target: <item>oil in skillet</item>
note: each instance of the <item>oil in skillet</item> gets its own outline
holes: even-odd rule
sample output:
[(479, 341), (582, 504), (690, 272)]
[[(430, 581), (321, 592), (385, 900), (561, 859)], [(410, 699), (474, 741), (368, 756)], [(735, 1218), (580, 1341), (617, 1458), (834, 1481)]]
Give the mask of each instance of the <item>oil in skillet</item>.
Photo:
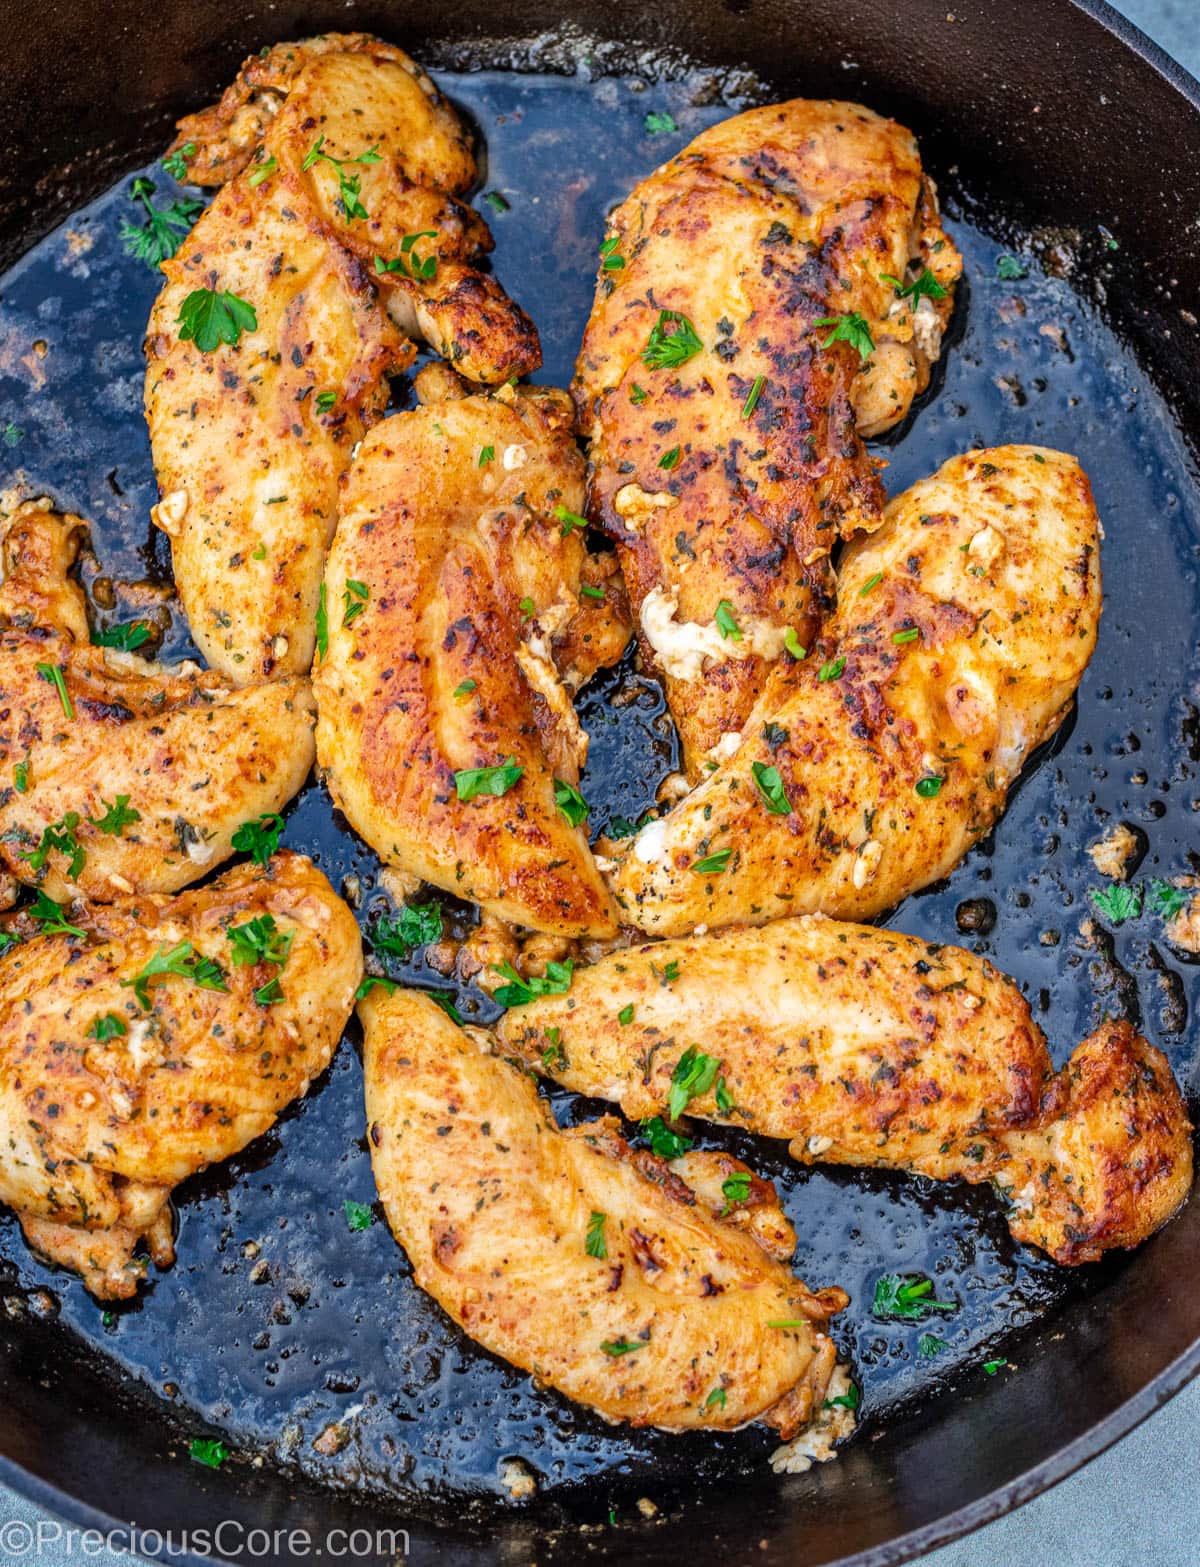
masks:
[[(78, 1284), (34, 1262), (9, 1219), (0, 1230), (0, 1291), (54, 1290), (62, 1311), (48, 1331), (91, 1346), (153, 1391), (171, 1383), (177, 1420), (215, 1422), (235, 1449), (257, 1450), (335, 1484), (399, 1492), (405, 1503), (500, 1496), (502, 1459), (521, 1454), (537, 1472), (541, 1492), (604, 1513), (611, 1495), (668, 1494), (762, 1466), (772, 1438), (757, 1430), (715, 1439), (613, 1431), (472, 1346), (415, 1287), (383, 1223), (350, 1232), (342, 1203), (375, 1200), (363, 1134), (361, 1076), (353, 1033), (323, 1081), (257, 1145), (182, 1191), (180, 1261), (135, 1304), (104, 1317)], [(969, 277), (952, 346), (918, 415), (882, 452), (893, 492), (969, 446), (1027, 439), (1076, 451), (1091, 474), (1105, 525), (1106, 608), (1099, 651), (1081, 690), (1078, 718), (1019, 790), (998, 830), (942, 885), (907, 903), (893, 923), (936, 940), (963, 940), (1021, 978), (1061, 1060), (1106, 1008), (1139, 996), (1144, 1026), (1194, 1084), (1195, 1063), (1181, 1032), (1165, 1033), (1157, 962), (1176, 968), (1150, 921), (1116, 932), (1111, 955), (1078, 939), (1095, 873), (1082, 849), (1117, 817), (1150, 835), (1146, 875), (1182, 871), (1193, 825), (1197, 758), (1188, 754), (1179, 649), (1190, 646), (1198, 608), (1196, 487), (1183, 444), (1151, 386), (1066, 280), (1049, 276), (1021, 246), (997, 244), (960, 218), (953, 225)], [(116, 228), (128, 211), (128, 178), (41, 243), (0, 282), (0, 446), (10, 477), (95, 520), (94, 551), (114, 579), (167, 575), (167, 553), (147, 522), (155, 491), (141, 411), (141, 338), (158, 279), (122, 254)], [(736, 1149), (777, 1182), (800, 1235), (796, 1269), (810, 1284), (843, 1283), (854, 1298), (837, 1332), (863, 1374), (868, 1414), (885, 1415), (985, 1358), (999, 1339), (1090, 1285), (1013, 1246), (994, 1199), (895, 1176), (792, 1168), (779, 1146), (740, 1141)], [(631, 80), (441, 73), (446, 90), (474, 115), (488, 143), (487, 178), (478, 200), (497, 240), (493, 266), (510, 291), (535, 312), (547, 354), (540, 382), (566, 382), (586, 316), (605, 214), (633, 182), (727, 108), (688, 106), (696, 80), (647, 89)], [(638, 817), (674, 756), (658, 690), (628, 668), (600, 679), (580, 704), (593, 741), (586, 790), (600, 826), (613, 814)], [(313, 782), (289, 811), (285, 843), (313, 855), (336, 883), (358, 884), (364, 925), (381, 906), (375, 857), (346, 831)], [(916, 1356), (921, 1325), (875, 1323), (869, 1310), (873, 1280), (882, 1271), (925, 1271), (962, 1309), (931, 1328), (947, 1345), (932, 1361)], [(998, 913), (991, 933), (962, 936), (954, 912), (969, 898), (990, 898)], [(346, 1419), (355, 1439), (336, 1456), (313, 1449), (322, 1430)], [(998, 250), (1020, 251), (1029, 275), (1006, 283), (995, 276)], [(190, 652), (186, 628), (175, 614), (163, 656)], [(419, 954), (395, 973), (444, 988)], [(598, 1109), (555, 1095), (560, 1115), (577, 1118)], [(1197, 969), (1177, 978), (1185, 1004), (1196, 1004)], [(649, 112), (672, 114), (677, 131), (648, 132)]]

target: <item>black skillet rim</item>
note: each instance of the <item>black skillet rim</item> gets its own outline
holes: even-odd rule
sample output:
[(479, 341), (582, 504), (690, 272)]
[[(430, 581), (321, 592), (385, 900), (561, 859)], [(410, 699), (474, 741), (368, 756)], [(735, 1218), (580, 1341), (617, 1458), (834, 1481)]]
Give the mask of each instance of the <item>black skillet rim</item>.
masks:
[[(1135, 1393), (1082, 1434), (1029, 1469), (949, 1513), (859, 1553), (830, 1562), (827, 1567), (894, 1567), (967, 1535), (1051, 1489), (1128, 1435), (1200, 1374), (1200, 1336), (1186, 1350)], [(42, 1478), (0, 1452), (0, 1482), (57, 1519), (84, 1531), (125, 1531), (128, 1523), (96, 1508), (64, 1487)], [(1160, 75), (1200, 116), (1200, 82), (1106, 0), (1069, 0), (1072, 7), (1095, 22)], [(159, 1559), (195, 1567), (221, 1567), (227, 1559), (190, 1552), (163, 1554)]]

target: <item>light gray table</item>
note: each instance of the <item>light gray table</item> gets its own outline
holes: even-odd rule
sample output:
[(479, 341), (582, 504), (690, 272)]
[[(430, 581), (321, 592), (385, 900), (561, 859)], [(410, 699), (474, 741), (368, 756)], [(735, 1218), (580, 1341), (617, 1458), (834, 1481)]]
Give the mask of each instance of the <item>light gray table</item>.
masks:
[[(1200, 1560), (1200, 1482), (1200, 1380), (1125, 1439), (1061, 1485), (973, 1535), (922, 1558), (917, 1567), (1108, 1567), (1195, 1567)], [(1200, 77), (1200, 0), (1113, 0), (1114, 5), (1195, 74)], [(129, 1567), (132, 1558), (109, 1553), (68, 1555), (51, 1544), (38, 1553), (6, 1551), (3, 1544), (5, 1521), (18, 1520), (34, 1530), (46, 1515), (0, 1485), (0, 1561), (26, 1560), (41, 1567)]]

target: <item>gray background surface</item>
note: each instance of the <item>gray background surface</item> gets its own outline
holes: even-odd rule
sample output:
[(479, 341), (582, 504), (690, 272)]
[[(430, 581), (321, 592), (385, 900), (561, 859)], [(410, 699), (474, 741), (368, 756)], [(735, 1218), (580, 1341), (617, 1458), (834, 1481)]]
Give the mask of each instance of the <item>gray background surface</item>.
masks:
[[(1200, 1558), (1200, 1394), (1198, 1381), (1116, 1446), (1058, 1487), (973, 1535), (922, 1558), (920, 1567), (1100, 1567), (1195, 1567)], [(1200, 0), (1116, 0), (1116, 6), (1195, 74), (1200, 77)], [(127, 1567), (132, 1558), (107, 1552), (81, 1554), (47, 1543), (40, 1552), (13, 1552), (0, 1543), (0, 1561), (28, 1560), (50, 1567), (67, 1567), (86, 1561), (98, 1567)], [(35, 1528), (43, 1513), (0, 1485), (0, 1534), (6, 1520), (20, 1520)]]

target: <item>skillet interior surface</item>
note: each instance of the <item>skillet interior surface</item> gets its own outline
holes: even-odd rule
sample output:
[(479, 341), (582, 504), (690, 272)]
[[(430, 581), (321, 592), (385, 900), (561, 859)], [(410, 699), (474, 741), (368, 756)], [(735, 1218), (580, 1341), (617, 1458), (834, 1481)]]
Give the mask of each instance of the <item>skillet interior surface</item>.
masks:
[[(4, 1368), (14, 1413), (6, 1455), (94, 1505), (117, 1504), (121, 1483), (99, 1483), (129, 1442), (161, 1520), (178, 1526), (198, 1507), (328, 1519), (344, 1506), (309, 1480), (362, 1499), (355, 1514), (452, 1531), (461, 1560), (494, 1561), (537, 1540), (540, 1558), (614, 1545), (623, 1560), (649, 1559), (696, 1530), (711, 1550), (776, 1536), (775, 1548), (825, 1562), (966, 1505), (1106, 1417), (1187, 1349), (1200, 1327), (1180, 1260), (1200, 1227), (1194, 1208), (1136, 1256), (1069, 1273), (1014, 1245), (990, 1195), (880, 1174), (794, 1169), (774, 1145), (743, 1138), (732, 1146), (776, 1182), (800, 1236), (795, 1268), (812, 1285), (841, 1282), (854, 1297), (836, 1332), (863, 1382), (863, 1431), (836, 1465), (779, 1483), (769, 1477), (766, 1433), (684, 1438), (612, 1430), (472, 1346), (416, 1288), (382, 1221), (352, 1234), (341, 1205), (375, 1199), (364, 1139), (358, 1037), (352, 1032), (327, 1074), (266, 1139), (178, 1192), (179, 1260), (133, 1303), (104, 1313), (73, 1279), (37, 1264), (8, 1217), (0, 1226)], [(967, 263), (953, 334), (930, 392), (897, 438), (877, 447), (893, 493), (969, 446), (1027, 440), (1075, 451), (1091, 476), (1104, 525), (1105, 621), (1074, 719), (1027, 772), (997, 830), (946, 880), (892, 915), (896, 928), (973, 947), (1019, 978), (1060, 1062), (1104, 1014), (1128, 1015), (1169, 1054), (1190, 1094), (1200, 1089), (1193, 1023), (1200, 971), (1171, 949), (1151, 911), (1112, 933), (1088, 903), (1098, 877), (1084, 849), (1117, 820), (1137, 830), (1144, 852), (1137, 879), (1199, 871), (1200, 729), (1194, 653), (1200, 621), (1200, 499), (1196, 470), (1151, 337), (1119, 309), (1144, 238), (1118, 204), (1030, 208), (960, 139), (910, 80), (908, 112)], [(836, 70), (725, 72), (660, 51), (614, 54), (582, 33), (530, 49), (498, 44), (423, 47), (406, 15), (353, 17), (417, 52), (479, 128), (488, 155), (477, 201), (496, 235), (495, 274), (536, 315), (547, 359), (537, 380), (565, 385), (587, 312), (604, 214), (634, 181), (711, 121), (764, 96), (811, 90), (905, 113), (898, 76), (845, 54)], [(92, 195), (0, 278), (0, 440), (6, 478), (94, 521), (84, 579), (169, 581), (167, 553), (147, 522), (156, 495), (141, 411), (141, 335), (158, 280), (121, 250), (135, 140), (122, 163), (102, 156), (77, 187)], [(658, 690), (626, 664), (583, 698), (594, 827), (642, 812), (674, 753)], [(311, 781), (288, 814), (285, 844), (312, 854), (335, 882), (358, 879), (364, 928), (385, 908), (374, 857), (334, 818), (322, 787)], [(886, 1271), (926, 1271), (960, 1310), (935, 1324), (878, 1324), (869, 1313), (874, 1278)], [(318, 17), (242, 21), (223, 68), (169, 104), (173, 113), (207, 99), (251, 46), (311, 29)], [(188, 1464), (187, 1439), (220, 1429), (235, 1455), (218, 1477)], [(538, 1476), (538, 1501), (515, 1506), (502, 1485), (504, 1460), (520, 1456)], [(162, 656), (192, 651), (182, 619), (173, 617)], [(442, 987), (418, 955), (392, 975)], [(330, 1424), (350, 1435), (333, 1457), (312, 1446)], [(648, 134), (647, 112), (670, 112), (678, 131)], [(1172, 305), (1180, 365), (1196, 350)], [(935, 1360), (916, 1352), (926, 1329), (946, 1342)], [(163, 143), (162, 117), (137, 139), (142, 153)], [(667, 1524), (643, 1522), (634, 1504), (648, 1495)], [(596, 1109), (560, 1095), (555, 1108), (568, 1119)], [(469, 1017), (493, 1015), (477, 992), (459, 1000)], [(997, 277), (999, 256), (1016, 257), (1023, 277)], [(988, 1379), (981, 1363), (1008, 1356), (1008, 1368)], [(399, 379), (394, 406), (407, 406), (410, 378)], [(161, 199), (176, 192), (151, 163)], [(748, 57), (713, 44), (713, 61)]]

